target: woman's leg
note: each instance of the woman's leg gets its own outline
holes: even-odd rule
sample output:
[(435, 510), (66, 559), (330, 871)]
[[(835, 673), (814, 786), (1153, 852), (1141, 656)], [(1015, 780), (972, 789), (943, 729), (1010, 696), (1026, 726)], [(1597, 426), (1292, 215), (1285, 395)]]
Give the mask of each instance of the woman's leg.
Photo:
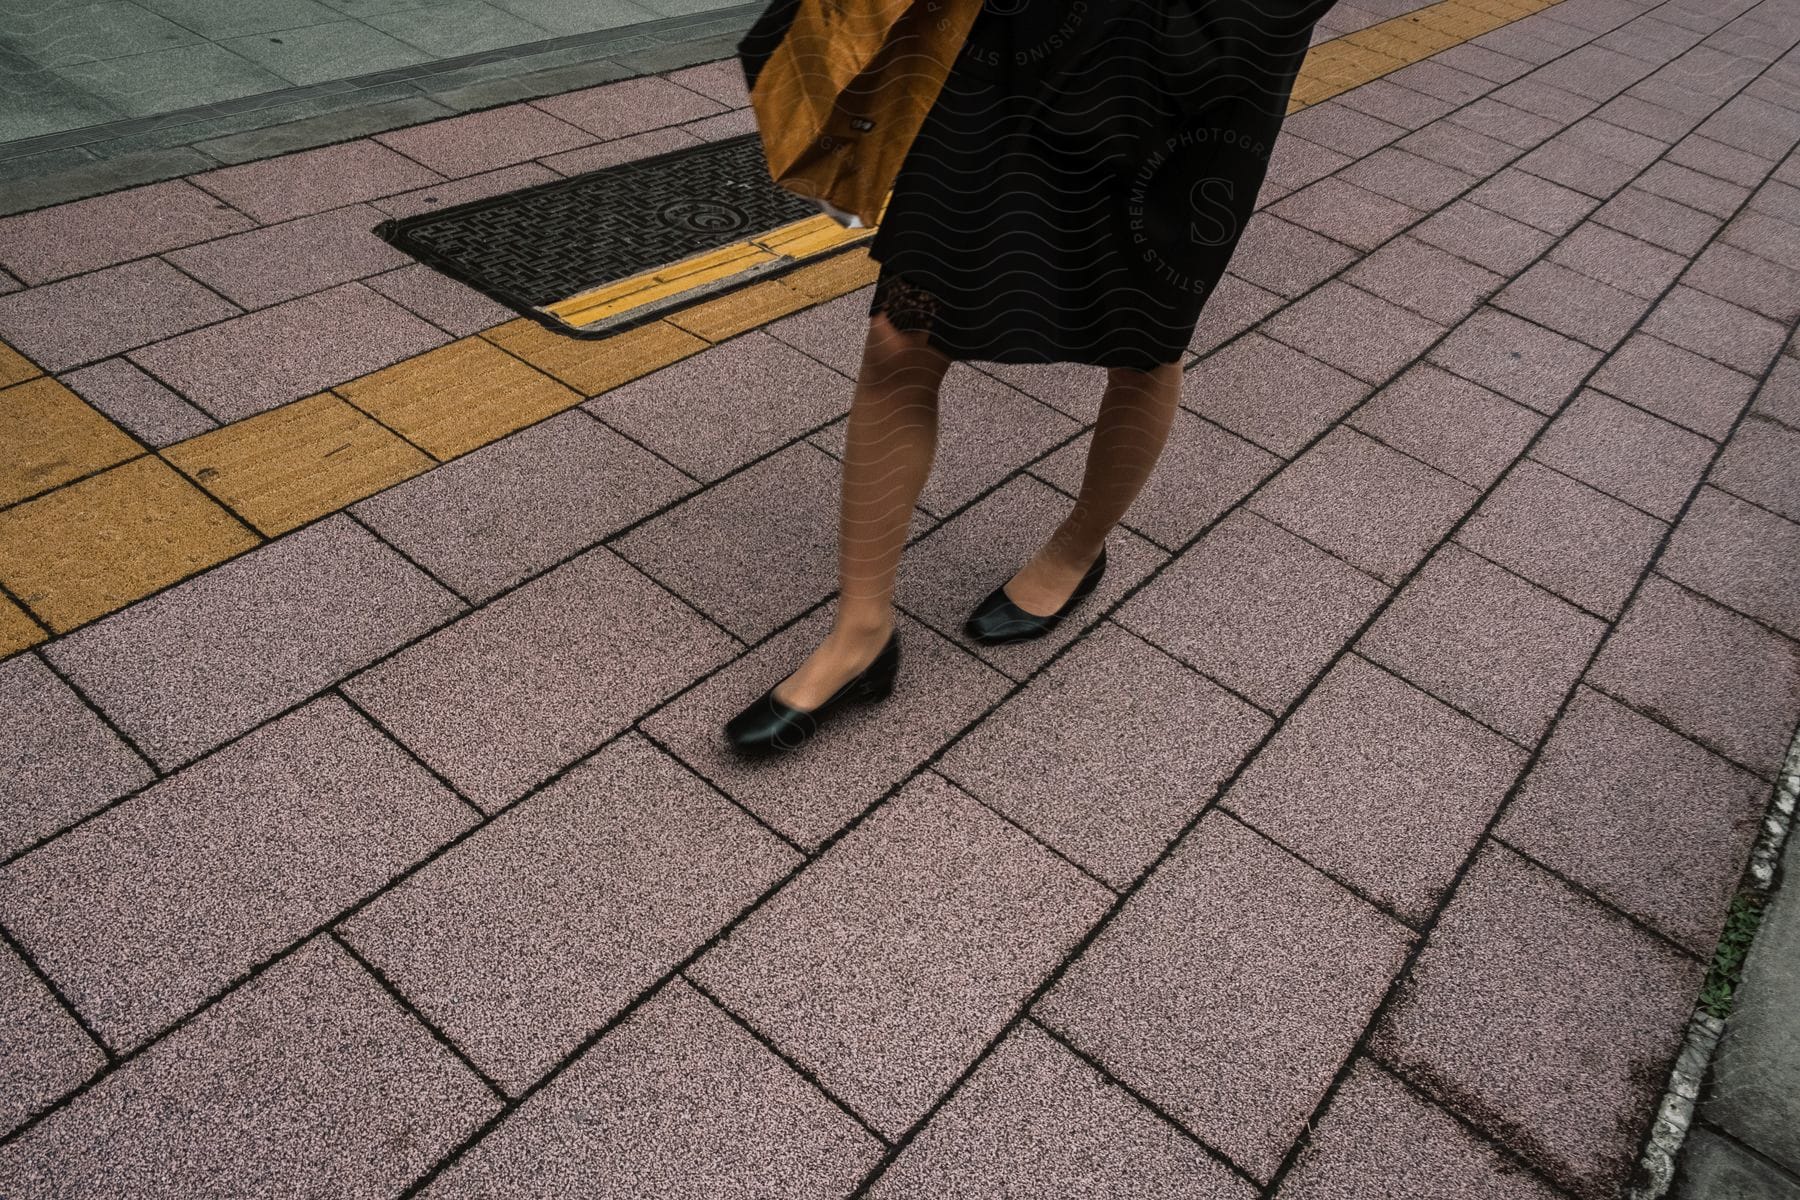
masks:
[(928, 477), (936, 443), (939, 385), (950, 364), (948, 357), (927, 345), (924, 333), (899, 331), (879, 312), (872, 319), (848, 421), (841, 490), (839, 557), (839, 595), (832, 630), (811, 656), (776, 688), (776, 698), (797, 708), (813, 709), (879, 654), (894, 623), (892, 600), (897, 566), (909, 533), (913, 507)]
[(1016, 605), (1035, 615), (1047, 615), (1060, 609), (1098, 555), (1106, 537), (1131, 505), (1157, 463), (1170, 431), (1180, 396), (1181, 372), (1178, 361), (1146, 371), (1111, 368), (1088, 455), (1081, 490), (1073, 510), (1034, 557), (1006, 584), (1006, 592)]

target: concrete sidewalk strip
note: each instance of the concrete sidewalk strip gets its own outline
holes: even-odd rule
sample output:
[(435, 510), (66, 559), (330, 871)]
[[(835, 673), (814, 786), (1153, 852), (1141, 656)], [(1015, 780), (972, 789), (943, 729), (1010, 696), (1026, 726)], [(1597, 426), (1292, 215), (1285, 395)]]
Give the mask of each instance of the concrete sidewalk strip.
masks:
[[(0, 220), (0, 935), (0, 1194), (10, 1197), (975, 1196), (1634, 1200), (1639, 1159), (1667, 1176), (1669, 1126), (1650, 1134), (1721, 937), (1739, 936), (1745, 882), (1765, 878), (1800, 701), (1800, 5), (1788, 0), (1342, 0), (1320, 23), (1245, 237), (1187, 348), (1168, 450), (1109, 542), (1106, 580), (1050, 638), (976, 646), (961, 623), (1075, 505), (1108, 378), (1091, 365), (969, 363), (947, 376), (938, 454), (895, 589), (903, 668), (891, 699), (848, 711), (803, 752), (754, 763), (730, 755), (720, 725), (792, 669), (833, 625), (838, 475), (877, 265), (863, 246), (599, 338), (570, 339), (393, 250), (374, 226), (753, 130), (733, 45), (751, 12), (668, 18), (715, 48), (702, 66), (663, 36), (561, 44), (558, 93), (506, 75), (515, 60), (397, 68), (421, 115), (424, 70), (461, 86), (456, 114), (403, 128), (344, 115), (335, 143), (255, 160), (302, 131), (255, 129), (244, 103), (160, 133), (195, 172), (75, 200)], [(1783, 892), (1770, 908), (1690, 1144), (1690, 1178), (1800, 1179), (1771, 1098), (1781, 1084)], [(373, 12), (367, 45), (342, 13), (298, 3), (305, 28), (231, 31), (285, 70), (443, 32)], [(577, 19), (549, 0), (467, 12), (466, 40)], [(136, 58), (33, 67), (117, 85)], [(216, 6), (157, 0), (172, 28), (225, 23)], [(127, 22), (82, 44), (142, 50)], [(165, 73), (201, 42), (137, 55)]]

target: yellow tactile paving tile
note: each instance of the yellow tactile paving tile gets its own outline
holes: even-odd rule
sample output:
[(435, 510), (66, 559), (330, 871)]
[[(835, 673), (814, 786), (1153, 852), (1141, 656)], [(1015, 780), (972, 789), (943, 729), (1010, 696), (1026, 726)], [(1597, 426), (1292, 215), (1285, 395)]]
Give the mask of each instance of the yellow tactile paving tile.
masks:
[(0, 580), (57, 634), (67, 632), (211, 565), (254, 547), (261, 539), (159, 457), (144, 456), (0, 513)]
[(798, 268), (782, 277), (781, 281), (820, 302), (836, 298), (875, 281), (880, 265), (870, 257), (866, 247), (859, 247), (834, 256), (821, 262)]
[(3, 596), (0, 596), (0, 660), (44, 641), (47, 635), (24, 611)]
[(544, 307), (544, 311), (575, 327), (595, 325), (606, 319), (720, 280), (729, 279), (753, 268), (776, 262), (780, 256), (768, 250), (748, 243), (738, 243), (586, 292)]
[(522, 318), (486, 331), (482, 337), (552, 376), (586, 397), (595, 396), (707, 348), (711, 343), (661, 319), (603, 339), (578, 339), (549, 330), (533, 321)]
[(191, 439), (163, 451), (170, 462), (267, 536), (275, 536), (328, 514), (435, 465), (432, 458), (333, 394), (320, 394)]
[(788, 286), (783, 280), (777, 279), (747, 286), (714, 300), (689, 306), (664, 318), (670, 323), (707, 340), (716, 343), (818, 303), (815, 298)]
[(580, 403), (584, 397), (481, 338), (471, 336), (335, 389), (354, 405), (440, 460), (449, 460)]
[(74, 393), (52, 378), (42, 377), (0, 390), (0, 505), (12, 504), (146, 452), (144, 448)]
[(0, 340), (0, 388), (40, 376), (43, 372), (33, 363), (4, 342)]

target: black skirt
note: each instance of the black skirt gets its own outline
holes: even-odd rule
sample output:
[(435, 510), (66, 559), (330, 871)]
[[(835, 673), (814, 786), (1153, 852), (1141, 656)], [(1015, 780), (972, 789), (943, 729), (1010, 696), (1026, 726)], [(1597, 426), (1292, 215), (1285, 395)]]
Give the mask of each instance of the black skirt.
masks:
[(988, 0), (901, 168), (869, 253), (882, 265), (871, 307), (904, 329), (925, 331), (931, 344), (952, 358), (1009, 363), (1069, 362), (1146, 369), (1182, 358), (1206, 299), (1223, 274), (1254, 205), (1312, 27), (1333, 0), (1117, 0)]

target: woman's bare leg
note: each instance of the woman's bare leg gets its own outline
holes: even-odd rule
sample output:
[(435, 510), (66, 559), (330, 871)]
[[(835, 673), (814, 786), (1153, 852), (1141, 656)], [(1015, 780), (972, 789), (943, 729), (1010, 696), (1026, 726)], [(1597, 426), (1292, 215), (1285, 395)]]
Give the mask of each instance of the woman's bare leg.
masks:
[(802, 709), (814, 709), (879, 654), (894, 624), (893, 597), (896, 569), (910, 530), (912, 511), (930, 471), (936, 442), (939, 385), (950, 364), (948, 357), (927, 345), (924, 333), (899, 332), (882, 314), (873, 316), (848, 420), (841, 489), (839, 556), (839, 596), (832, 630), (806, 661), (776, 688), (776, 699)]
[(1037, 554), (1006, 585), (1007, 596), (1028, 613), (1044, 616), (1059, 610), (1097, 557), (1107, 536), (1134, 501), (1158, 461), (1171, 428), (1179, 401), (1181, 378), (1180, 363), (1168, 363), (1147, 371), (1119, 368), (1108, 370), (1108, 382), (1090, 447), (1079, 497), (1072, 511)]

